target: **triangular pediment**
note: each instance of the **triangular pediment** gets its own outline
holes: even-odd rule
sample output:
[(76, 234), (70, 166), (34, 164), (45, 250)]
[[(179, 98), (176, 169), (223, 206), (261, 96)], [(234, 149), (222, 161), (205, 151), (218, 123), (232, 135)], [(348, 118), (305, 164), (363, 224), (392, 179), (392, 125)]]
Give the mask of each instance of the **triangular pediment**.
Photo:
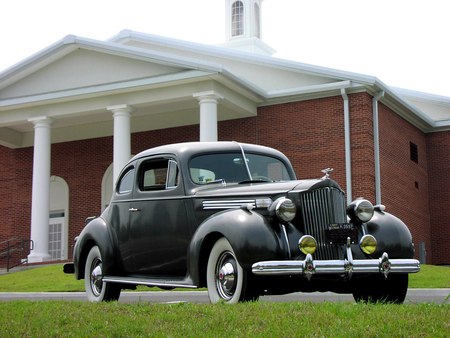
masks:
[(146, 78), (152, 78), (181, 72), (189, 69), (178, 66), (172, 66), (155, 62), (130, 58), (125, 56), (121, 56), (84, 49), (75, 49), (74, 51), (62, 57), (39, 69), (5, 88), (0, 91), (0, 99), (15, 98), (63, 91), (81, 88), (85, 88)]

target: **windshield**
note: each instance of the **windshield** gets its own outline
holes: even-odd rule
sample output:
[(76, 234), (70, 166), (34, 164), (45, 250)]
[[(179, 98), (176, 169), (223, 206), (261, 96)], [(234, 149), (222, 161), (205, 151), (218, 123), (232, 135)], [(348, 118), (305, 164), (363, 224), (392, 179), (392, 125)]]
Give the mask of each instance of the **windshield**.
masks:
[(191, 159), (189, 168), (192, 181), (197, 184), (205, 184), (218, 182), (231, 183), (237, 183), (249, 181), (265, 181), (269, 182), (290, 180), (288, 172), (284, 163), (279, 159), (265, 155), (248, 153), (245, 154), (251, 177), (249, 177), (242, 154), (239, 152), (231, 153), (208, 154), (195, 157)]

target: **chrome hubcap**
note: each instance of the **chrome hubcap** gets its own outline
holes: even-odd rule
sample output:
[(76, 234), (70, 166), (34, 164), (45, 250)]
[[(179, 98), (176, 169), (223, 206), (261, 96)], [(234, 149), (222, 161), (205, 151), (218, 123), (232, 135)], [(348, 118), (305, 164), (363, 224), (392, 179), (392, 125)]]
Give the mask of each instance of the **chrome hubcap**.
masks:
[(233, 296), (235, 292), (238, 279), (236, 264), (236, 261), (233, 255), (229, 252), (225, 252), (220, 256), (217, 264), (216, 273), (216, 284), (217, 290), (221, 298), (225, 300), (230, 300)]
[(92, 264), (92, 268), (90, 278), (91, 283), (91, 288), (95, 296), (99, 296), (101, 294), (103, 285), (102, 276), (103, 278), (102, 267), (102, 262), (99, 260), (95, 260)]

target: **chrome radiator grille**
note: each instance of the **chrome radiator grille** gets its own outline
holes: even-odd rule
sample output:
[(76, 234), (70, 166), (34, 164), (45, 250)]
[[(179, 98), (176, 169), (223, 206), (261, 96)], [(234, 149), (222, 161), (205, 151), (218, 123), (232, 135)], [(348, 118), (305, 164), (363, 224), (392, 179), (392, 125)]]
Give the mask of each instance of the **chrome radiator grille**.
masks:
[(345, 194), (336, 188), (323, 188), (317, 190), (306, 192), (300, 194), (300, 199), (304, 228), (305, 226), (305, 233), (314, 237), (317, 241), (318, 247), (316, 253), (312, 256), (316, 259), (328, 260), (333, 259), (343, 259), (343, 252), (335, 245), (331, 245), (326, 242), (325, 234), (325, 230), (328, 229), (329, 224), (338, 223), (343, 223), (347, 222), (345, 201)]

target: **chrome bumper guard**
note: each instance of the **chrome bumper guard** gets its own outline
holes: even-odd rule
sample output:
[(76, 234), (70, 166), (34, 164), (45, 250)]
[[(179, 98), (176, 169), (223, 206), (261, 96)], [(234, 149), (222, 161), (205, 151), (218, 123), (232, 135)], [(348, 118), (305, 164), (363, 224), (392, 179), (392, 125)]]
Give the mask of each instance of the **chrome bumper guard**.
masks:
[(389, 273), (415, 273), (420, 271), (420, 264), (418, 260), (412, 259), (389, 259), (388, 255), (385, 251), (379, 259), (374, 259), (354, 260), (349, 244), (347, 245), (346, 252), (347, 259), (341, 260), (318, 260), (314, 261), (311, 254), (307, 255), (305, 260), (271, 261), (264, 261), (258, 262), (252, 265), (252, 272), (256, 275), (287, 275), (298, 274), (303, 275), (309, 280), (315, 274), (344, 274), (351, 278), (353, 274), (382, 273), (386, 279)]

